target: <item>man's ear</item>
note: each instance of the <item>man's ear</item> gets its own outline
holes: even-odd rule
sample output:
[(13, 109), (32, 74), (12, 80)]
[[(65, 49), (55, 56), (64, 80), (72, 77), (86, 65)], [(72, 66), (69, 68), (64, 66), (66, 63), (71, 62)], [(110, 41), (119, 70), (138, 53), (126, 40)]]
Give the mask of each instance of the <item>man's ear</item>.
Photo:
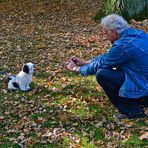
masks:
[(23, 68), (23, 72), (27, 73), (28, 75), (29, 73), (29, 69), (27, 65), (24, 65)]
[(118, 33), (114, 30), (110, 30), (111, 33), (115, 35), (116, 34)]
[(112, 30), (111, 29), (112, 33), (117, 40), (119, 38), (119, 34), (116, 32), (118, 31)]

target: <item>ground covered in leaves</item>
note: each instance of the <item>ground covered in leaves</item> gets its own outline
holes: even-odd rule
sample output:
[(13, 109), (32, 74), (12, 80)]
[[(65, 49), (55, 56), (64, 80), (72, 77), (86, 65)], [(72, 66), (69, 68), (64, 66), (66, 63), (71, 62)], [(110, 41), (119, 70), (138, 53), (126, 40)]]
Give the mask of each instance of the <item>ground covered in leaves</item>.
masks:
[[(145, 147), (148, 143), (145, 139), (147, 130), (148, 119), (127, 120), (119, 121), (112, 116), (117, 111), (110, 103), (102, 90), (97, 84), (94, 76), (86, 78), (68, 71), (65, 68), (65, 61), (70, 57), (74, 55), (86, 59), (90, 59), (102, 53), (106, 52), (111, 45), (105, 41), (105, 37), (102, 36), (101, 29), (98, 24), (93, 19), (98, 10), (102, 8), (102, 3), (97, 0), (48, 0), (14, 0), (7, 1), (0, 1), (0, 52), (0, 70), (7, 74), (0, 75), (0, 147), (57, 147), (86, 147), (90, 148), (97, 147), (114, 147), (141, 146)], [(22, 65), (29, 61), (35, 62), (37, 70), (31, 85), (32, 90), (29, 92), (8, 92), (6, 79), (7, 75), (16, 74), (21, 70)], [(138, 23), (132, 20), (133, 24), (141, 27), (142, 22)], [(147, 21), (145, 21), (142, 29), (147, 29)]]

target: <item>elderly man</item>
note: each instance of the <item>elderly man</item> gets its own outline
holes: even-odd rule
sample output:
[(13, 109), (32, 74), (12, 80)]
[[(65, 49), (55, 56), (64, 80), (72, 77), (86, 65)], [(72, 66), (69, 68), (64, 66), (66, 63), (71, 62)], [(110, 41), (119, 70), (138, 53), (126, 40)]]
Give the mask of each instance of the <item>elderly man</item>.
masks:
[(101, 25), (106, 35), (108, 40), (113, 44), (108, 53), (99, 56), (89, 61), (82, 60), (76, 57), (71, 58), (68, 62), (67, 69), (81, 74), (85, 76), (90, 75), (96, 75), (97, 82), (98, 82), (105, 92), (114, 106), (121, 112), (115, 116), (120, 119), (127, 118), (132, 118), (145, 117), (143, 108), (148, 106), (148, 34), (141, 30), (135, 29), (130, 27), (126, 20), (122, 17), (116, 14), (112, 14), (105, 17), (101, 20)]

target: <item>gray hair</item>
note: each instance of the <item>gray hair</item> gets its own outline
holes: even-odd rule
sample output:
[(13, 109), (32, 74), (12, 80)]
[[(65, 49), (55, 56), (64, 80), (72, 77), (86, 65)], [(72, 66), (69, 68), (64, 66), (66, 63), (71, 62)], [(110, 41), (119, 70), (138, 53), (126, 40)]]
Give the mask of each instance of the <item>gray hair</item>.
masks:
[(126, 20), (121, 16), (120, 16), (117, 14), (110, 14), (112, 15), (105, 16), (105, 17), (101, 19), (101, 26), (107, 29), (108, 30), (115, 30), (119, 35), (125, 30), (130, 27)]

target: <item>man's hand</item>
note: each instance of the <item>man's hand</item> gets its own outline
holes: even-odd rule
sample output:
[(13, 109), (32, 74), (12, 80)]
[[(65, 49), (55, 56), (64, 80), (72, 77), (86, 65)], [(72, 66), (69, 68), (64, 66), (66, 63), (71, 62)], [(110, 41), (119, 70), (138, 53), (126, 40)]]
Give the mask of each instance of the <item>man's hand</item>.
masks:
[(81, 59), (77, 57), (72, 57), (71, 59), (76, 65), (77, 66), (82, 66), (89, 63), (89, 62)]
[(73, 71), (73, 68), (77, 66), (76, 65), (73, 61), (73, 60), (70, 59), (67, 63), (67, 64), (66, 68), (71, 71)]

